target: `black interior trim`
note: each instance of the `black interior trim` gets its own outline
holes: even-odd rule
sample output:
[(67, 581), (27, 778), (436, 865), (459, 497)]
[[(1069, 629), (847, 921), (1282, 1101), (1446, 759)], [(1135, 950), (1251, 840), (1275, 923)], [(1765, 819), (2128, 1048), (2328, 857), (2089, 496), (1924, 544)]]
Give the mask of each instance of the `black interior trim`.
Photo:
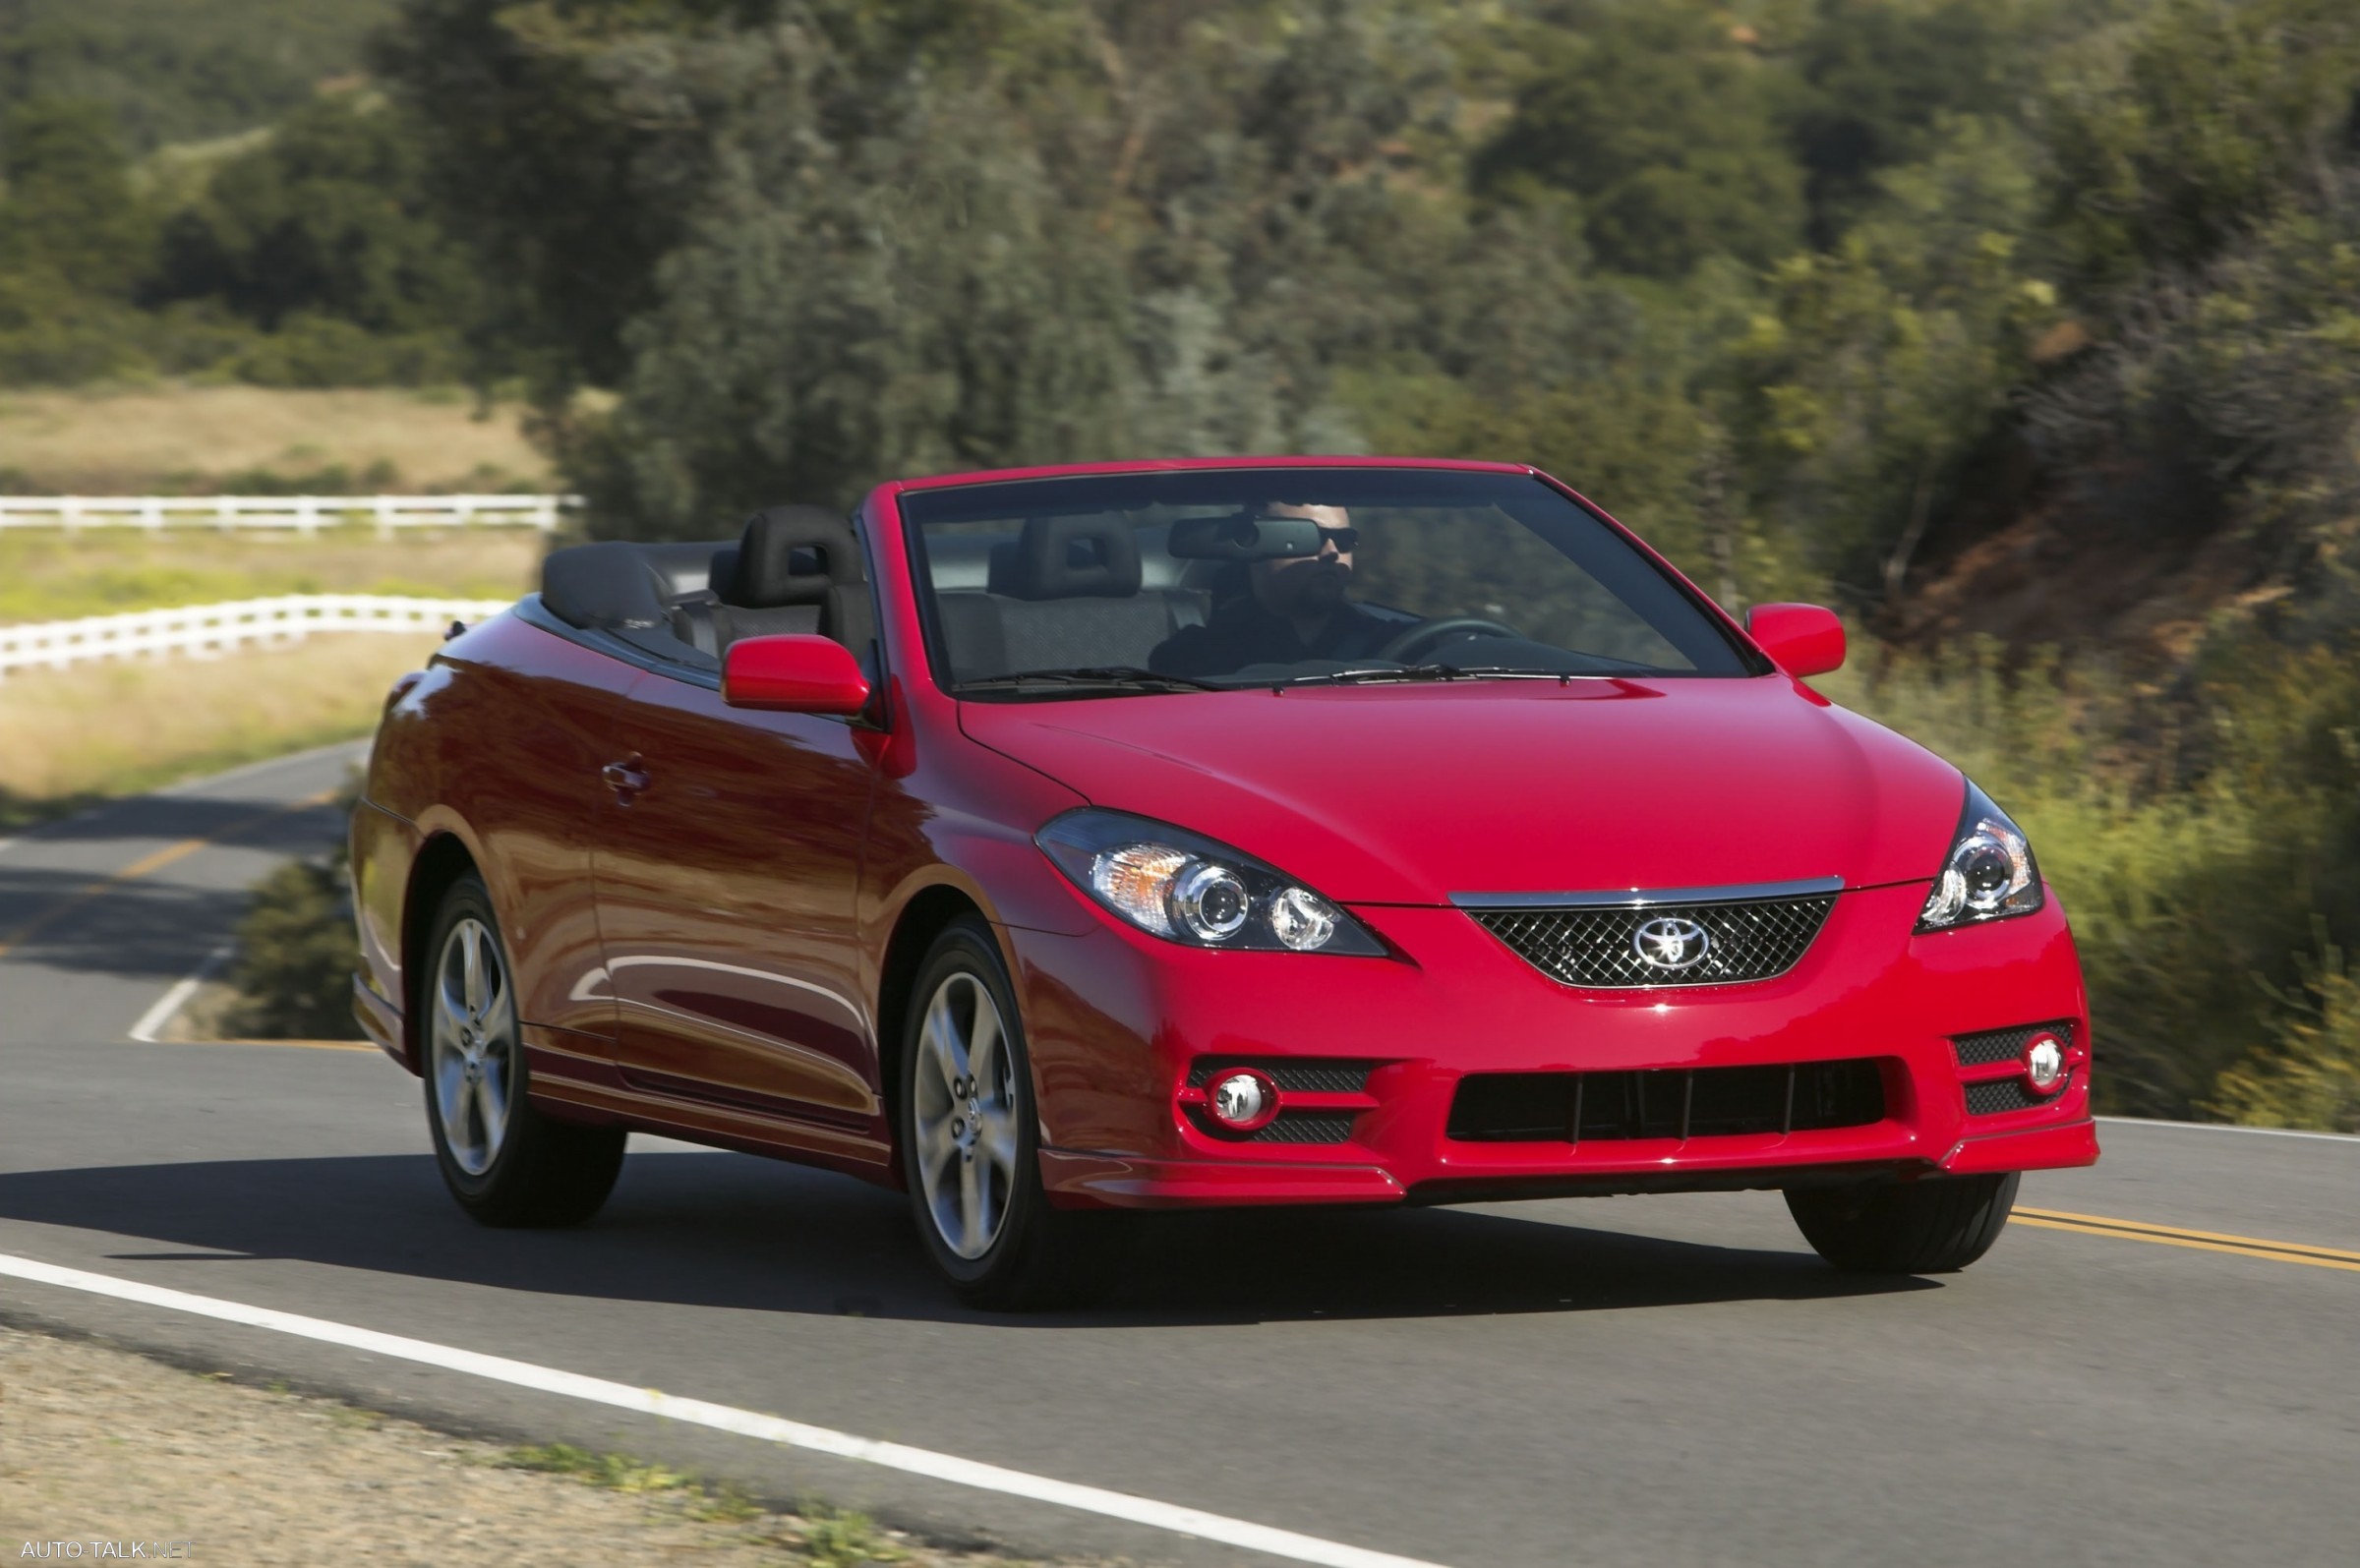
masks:
[[(650, 672), (658, 673), (718, 692), (723, 684), (718, 661), (694, 663), (651, 652), (648, 648), (605, 628), (576, 625), (565, 620), (549, 609), (540, 593), (524, 595), (514, 611), (524, 622), (595, 652)], [(695, 652), (667, 634), (662, 640), (691, 656)]]

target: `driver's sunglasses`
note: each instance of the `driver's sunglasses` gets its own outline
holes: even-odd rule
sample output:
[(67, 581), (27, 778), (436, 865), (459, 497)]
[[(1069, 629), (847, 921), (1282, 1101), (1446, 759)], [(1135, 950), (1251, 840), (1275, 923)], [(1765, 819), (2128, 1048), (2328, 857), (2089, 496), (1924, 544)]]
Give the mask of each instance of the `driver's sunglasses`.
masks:
[(1323, 526), (1318, 530), (1324, 544), (1332, 544), (1339, 553), (1351, 553), (1355, 549), (1361, 533), (1356, 527), (1348, 526), (1334, 527)]

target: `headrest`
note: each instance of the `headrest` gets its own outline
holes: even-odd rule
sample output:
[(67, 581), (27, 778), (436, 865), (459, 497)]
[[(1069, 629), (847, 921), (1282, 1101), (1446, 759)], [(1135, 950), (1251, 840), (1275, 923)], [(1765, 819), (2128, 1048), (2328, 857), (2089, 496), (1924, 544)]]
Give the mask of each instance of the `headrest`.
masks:
[(1143, 579), (1142, 559), (1134, 530), (1119, 518), (1086, 515), (1027, 518), (1016, 542), (991, 552), (989, 592), (1033, 601), (1078, 597), (1129, 597), (1139, 593)]
[[(749, 518), (718, 595), (724, 603), (738, 608), (762, 609), (823, 602), (832, 584), (864, 581), (859, 551), (849, 524), (839, 515), (817, 506), (792, 505), (764, 509)], [(716, 553), (715, 566), (722, 566), (723, 552)]]

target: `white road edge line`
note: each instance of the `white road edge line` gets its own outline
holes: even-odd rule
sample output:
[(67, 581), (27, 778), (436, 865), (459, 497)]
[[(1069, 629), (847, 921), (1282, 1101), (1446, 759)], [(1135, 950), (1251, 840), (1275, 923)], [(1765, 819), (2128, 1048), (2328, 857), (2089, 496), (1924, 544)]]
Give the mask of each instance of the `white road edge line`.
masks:
[(510, 1385), (647, 1414), (972, 1487), (1052, 1504), (1328, 1568), (1443, 1568), (1439, 1564), (1362, 1548), (1121, 1492), (1044, 1478), (901, 1444), (884, 1442), (749, 1411), (340, 1323), (186, 1293), (0, 1252), (0, 1275), (245, 1325), (444, 1368)]
[(231, 957), (234, 948), (226, 945), (213, 949), (193, 971), (166, 990), (130, 1029), (128, 1038), (139, 1043), (157, 1043), (156, 1037), (173, 1019), (202, 984)]
[(2234, 1124), (2197, 1123), (2134, 1117), (2099, 1116), (2096, 1121), (2129, 1126), (2142, 1126), (2349, 1142), (2360, 1142), (2360, 1135), (2288, 1129), (2257, 1127)]

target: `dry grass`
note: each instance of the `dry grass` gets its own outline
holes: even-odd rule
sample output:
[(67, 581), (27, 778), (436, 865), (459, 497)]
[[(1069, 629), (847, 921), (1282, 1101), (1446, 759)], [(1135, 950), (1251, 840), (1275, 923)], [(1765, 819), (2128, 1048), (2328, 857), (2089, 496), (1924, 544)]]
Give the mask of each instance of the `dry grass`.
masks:
[(74, 537), (48, 530), (0, 533), (0, 623), (58, 619), (294, 593), (354, 592), (487, 598), (510, 598), (534, 588), (546, 542), (530, 529), (479, 529), (405, 533), (382, 542), (368, 528), (338, 528), (315, 537), (178, 531), (94, 530)]
[(371, 732), (392, 679), (420, 666), (435, 646), (433, 634), (349, 633), (316, 636), (298, 645), (243, 652), (219, 658), (96, 664), (58, 670), (20, 671), (0, 686), (0, 826), (48, 816), (89, 799), (133, 792), (188, 776)]
[(211, 489), (218, 478), (257, 468), (297, 476), (339, 464), (356, 476), (381, 463), (392, 471), (384, 489), (434, 492), (518, 485), (544, 490), (554, 485), (544, 458), (521, 436), (513, 404), (480, 421), (465, 393), (363, 389), (321, 390), (168, 385), (96, 391), (10, 391), (0, 395), (0, 470), (15, 471), (8, 483), (32, 494), (119, 494)]

